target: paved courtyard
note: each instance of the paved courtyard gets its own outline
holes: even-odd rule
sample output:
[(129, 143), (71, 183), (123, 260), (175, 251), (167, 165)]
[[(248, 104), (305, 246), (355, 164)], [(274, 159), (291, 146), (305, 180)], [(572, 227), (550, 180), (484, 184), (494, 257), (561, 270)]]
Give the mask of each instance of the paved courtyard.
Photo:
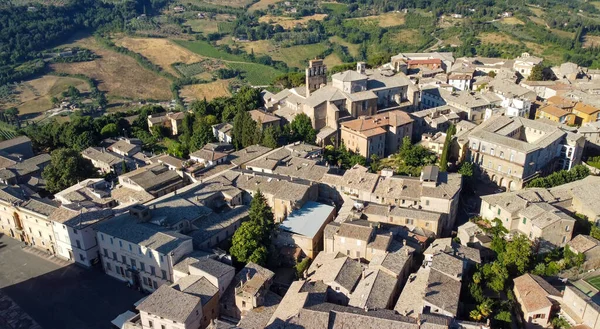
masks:
[[(143, 296), (140, 292), (127, 288), (125, 284), (111, 278), (104, 274), (98, 269), (84, 269), (74, 265), (64, 266), (21, 250), (21, 243), (6, 236), (0, 234), (0, 292), (13, 300), (25, 312), (42, 327), (46, 329), (58, 328), (65, 329), (105, 329), (110, 328), (110, 321), (120, 314), (133, 307), (133, 304)], [(1, 318), (0, 328), (3, 328)]]

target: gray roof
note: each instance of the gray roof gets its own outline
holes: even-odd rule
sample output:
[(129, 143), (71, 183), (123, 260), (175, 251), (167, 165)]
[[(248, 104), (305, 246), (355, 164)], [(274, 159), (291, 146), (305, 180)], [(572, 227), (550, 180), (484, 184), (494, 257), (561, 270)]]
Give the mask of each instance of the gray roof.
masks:
[(333, 206), (323, 204), (312, 201), (308, 201), (303, 205), (301, 209), (295, 210), (290, 214), (288, 216), (279, 226), (282, 230), (297, 234), (312, 238), (316, 235), (326, 221), (335, 209)]
[(269, 280), (272, 280), (275, 274), (271, 271), (259, 265), (252, 262), (249, 262), (237, 273), (221, 297), (221, 304), (230, 307), (235, 307), (235, 288), (240, 286), (241, 281), (247, 281), (247, 275), (252, 279), (256, 276), (261, 279), (263, 283)]
[(441, 252), (449, 253), (461, 259), (465, 259), (472, 262), (480, 264), (481, 260), (480, 251), (477, 249), (461, 245), (453, 241), (452, 242), (452, 238), (443, 238), (439, 239), (436, 239), (427, 249), (423, 254), (430, 255), (434, 255)]
[(0, 141), (0, 149), (3, 149), (7, 147), (16, 145), (24, 143), (28, 143), (32, 141), (31, 140), (29, 137), (22, 135), (24, 136), (19, 136), (8, 140)]
[(375, 254), (369, 264), (369, 268), (379, 268), (387, 270), (389, 273), (399, 277), (404, 270), (412, 265), (412, 257), (415, 249), (407, 245), (401, 247), (397, 250), (392, 251), (381, 254)]
[(446, 253), (440, 253), (433, 256), (431, 268), (439, 271), (457, 280), (461, 280), (463, 272), (463, 261), (457, 258)]
[(410, 274), (395, 306), (394, 310), (400, 314), (415, 318), (422, 313), (423, 307), (423, 299), (429, 276), (431, 269), (430, 267), (420, 267), (416, 273)]
[(137, 217), (128, 214), (124, 214), (111, 219), (105, 220), (96, 225), (97, 231), (123, 240), (155, 250), (162, 254), (166, 254), (180, 246), (184, 242), (192, 238), (172, 231), (167, 231), (162, 227), (157, 225), (146, 223), (140, 223)]
[(203, 271), (217, 278), (219, 278), (225, 275), (230, 272), (235, 271), (235, 268), (231, 266), (211, 258), (201, 258), (196, 262), (189, 265), (193, 267)]
[(264, 300), (262, 305), (247, 312), (237, 325), (241, 329), (262, 329), (266, 327), (269, 320), (274, 313), (282, 299), (280, 296), (268, 290), (264, 297)]
[(169, 170), (169, 168), (162, 164), (158, 163), (152, 165), (140, 168), (120, 176), (128, 179), (133, 183), (144, 189), (146, 192), (155, 193), (172, 185), (180, 184), (184, 179), (174, 170)]
[[(287, 179), (275, 179), (269, 176), (259, 175), (241, 174), (234, 180), (237, 187), (248, 192), (253, 193), (259, 189), (263, 194), (272, 195), (277, 198), (296, 202), (302, 200), (304, 200), (309, 191), (311, 186), (300, 181), (296, 181)], [(235, 171), (230, 174), (234, 175)]]
[(265, 147), (258, 145), (252, 145), (241, 150), (234, 152), (230, 154), (231, 163), (239, 166), (259, 157), (267, 153), (273, 149)]
[(362, 267), (359, 262), (341, 254), (320, 252), (315, 258), (308, 271), (309, 279), (311, 281), (323, 281), (326, 285), (335, 282), (349, 291), (352, 291), (362, 275)]
[(190, 294), (187, 294), (168, 285), (162, 285), (139, 305), (137, 307), (138, 310), (150, 313), (165, 318), (169, 320), (183, 323), (188, 319), (192, 312), (201, 302), (201, 298)]
[(116, 150), (115, 149), (125, 153), (129, 153), (130, 152), (137, 147), (140, 147), (140, 145), (135, 143), (133, 143), (129, 140), (123, 139), (116, 142), (108, 147), (112, 150)]
[(123, 157), (115, 153), (106, 151), (100, 148), (94, 147), (89, 147), (81, 152), (84, 157), (104, 164), (109, 166), (113, 166), (118, 164), (125, 160)]
[(26, 159), (11, 166), (7, 168), (10, 169), (17, 173), (18, 176), (23, 176), (37, 172), (41, 171), (46, 164), (50, 163), (51, 157), (49, 154), (43, 153), (28, 159)]
[[(556, 126), (543, 123), (536, 120), (531, 120), (519, 117), (494, 116), (472, 130), (469, 136), (470, 140), (474, 138), (508, 147), (523, 152), (531, 152), (540, 148), (543, 148), (564, 137), (567, 134)], [(523, 128), (532, 128), (541, 132), (542, 136), (534, 140), (522, 140), (510, 137), (510, 133)]]
[(387, 308), (393, 296), (398, 281), (396, 277), (378, 269), (374, 270), (369, 269), (365, 271), (364, 276), (360, 281), (350, 296), (349, 305), (364, 309), (383, 309)]
[(361, 225), (354, 223), (349, 222), (345, 222), (339, 226), (338, 235), (342, 237), (351, 238), (363, 241), (369, 241), (372, 234), (373, 234), (374, 230), (372, 227)]
[(334, 80), (338, 80), (346, 82), (364, 80), (366, 80), (368, 77), (365, 75), (353, 70), (348, 70), (346, 71), (337, 73), (332, 75), (332, 79)]
[(285, 322), (280, 320), (273, 323), (266, 327), (270, 329), (277, 328), (335, 329), (348, 328), (367, 328), (390, 329), (415, 329), (420, 328), (416, 320), (403, 316), (397, 314), (390, 310), (379, 310), (367, 311), (357, 308), (344, 306), (328, 303), (320, 303), (315, 305), (307, 306), (301, 309), (297, 315)]
[(89, 208), (70, 205), (64, 205), (53, 211), (49, 217), (49, 219), (58, 223), (75, 228), (81, 229), (94, 224), (113, 216), (114, 212), (111, 208), (99, 208), (95, 207)]
[(182, 278), (178, 280), (176, 284), (173, 285), (174, 288), (187, 294), (200, 298), (201, 304), (205, 305), (213, 298), (217, 296), (219, 289), (212, 284), (206, 277), (200, 276), (191, 275)]
[(59, 207), (59, 203), (48, 200), (44, 200), (32, 198), (26, 201), (20, 205), (20, 208), (23, 208), (38, 214), (40, 214), (48, 217)]
[(461, 288), (461, 282), (450, 277), (435, 269), (431, 269), (425, 293), (424, 300), (456, 316), (458, 312), (458, 308)]

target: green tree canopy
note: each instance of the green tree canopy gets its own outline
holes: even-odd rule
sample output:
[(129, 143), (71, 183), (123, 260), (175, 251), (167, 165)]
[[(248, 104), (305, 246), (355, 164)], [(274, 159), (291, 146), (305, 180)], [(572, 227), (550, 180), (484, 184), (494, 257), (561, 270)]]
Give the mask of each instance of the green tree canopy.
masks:
[(204, 122), (204, 120), (201, 120), (194, 130), (193, 134), (191, 137), (189, 146), (190, 152), (193, 152), (204, 147), (207, 143), (216, 142), (216, 139), (212, 131), (212, 127)]
[(63, 148), (52, 152), (50, 164), (46, 166), (41, 176), (46, 180), (46, 187), (49, 192), (56, 193), (77, 183), (77, 182), (88, 178), (97, 176), (97, 171), (92, 164), (90, 160), (84, 159), (79, 152), (72, 149)]
[(101, 133), (102, 137), (105, 138), (112, 137), (116, 137), (119, 133), (117, 124), (113, 123), (109, 123), (102, 128)]
[(296, 116), (290, 124), (290, 142), (302, 141), (310, 144), (314, 144), (316, 140), (316, 130), (313, 128), (311, 120), (305, 113), (301, 113)]
[(531, 73), (527, 79), (527, 80), (532, 81), (540, 81), (544, 80), (544, 76), (543, 72), (544, 68), (542, 64), (540, 63), (539, 63), (532, 68)]
[(243, 223), (234, 234), (230, 251), (231, 255), (239, 262), (254, 262), (261, 265), (265, 265), (267, 259), (268, 251), (271, 241), (271, 235), (274, 228), (274, 217), (271, 209), (268, 205), (265, 196), (258, 190), (254, 195), (250, 205), (249, 214), (249, 220)]

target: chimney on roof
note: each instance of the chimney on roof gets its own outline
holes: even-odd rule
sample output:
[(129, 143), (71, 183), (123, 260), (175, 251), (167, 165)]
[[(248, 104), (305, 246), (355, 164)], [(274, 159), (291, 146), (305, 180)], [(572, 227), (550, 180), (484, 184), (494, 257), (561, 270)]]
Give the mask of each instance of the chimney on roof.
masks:
[(246, 279), (248, 282), (251, 278), (250, 275), (250, 271), (247, 271), (246, 274)]
[(357, 72), (361, 74), (365, 74), (366, 70), (366, 63), (364, 62), (357, 62)]
[[(406, 246), (407, 244), (407, 240), (405, 239), (404, 238), (402, 244), (403, 242), (403, 246)], [(391, 236), (391, 231), (390, 234)]]

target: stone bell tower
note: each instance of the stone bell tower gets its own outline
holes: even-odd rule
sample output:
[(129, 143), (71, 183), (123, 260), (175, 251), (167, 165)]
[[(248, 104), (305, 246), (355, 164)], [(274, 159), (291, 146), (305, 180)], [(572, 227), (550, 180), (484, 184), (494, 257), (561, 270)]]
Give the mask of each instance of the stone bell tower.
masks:
[(306, 95), (307, 97), (314, 91), (320, 88), (322, 84), (327, 84), (327, 67), (323, 63), (323, 59), (314, 59), (309, 61), (309, 67), (305, 69), (306, 75)]

